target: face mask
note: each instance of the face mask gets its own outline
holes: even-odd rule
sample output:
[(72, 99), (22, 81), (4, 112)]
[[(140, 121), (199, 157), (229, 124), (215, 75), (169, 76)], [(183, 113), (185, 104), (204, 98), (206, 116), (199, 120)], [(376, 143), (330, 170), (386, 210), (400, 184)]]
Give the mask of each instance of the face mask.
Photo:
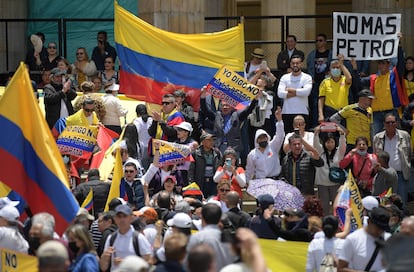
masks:
[(263, 142), (259, 142), (258, 145), (262, 148), (266, 148), (268, 146), (268, 142), (266, 141), (261, 141)]
[(332, 77), (339, 77), (341, 74), (341, 70), (338, 68), (332, 68), (330, 72), (331, 72)]
[(68, 245), (69, 249), (74, 253), (77, 254), (80, 248), (78, 246), (77, 248), (76, 242), (69, 242)]
[(39, 248), (40, 244), (40, 238), (38, 237), (29, 237), (29, 245), (31, 250), (35, 251)]
[(367, 151), (357, 150), (356, 152), (361, 156), (365, 156), (367, 153)]

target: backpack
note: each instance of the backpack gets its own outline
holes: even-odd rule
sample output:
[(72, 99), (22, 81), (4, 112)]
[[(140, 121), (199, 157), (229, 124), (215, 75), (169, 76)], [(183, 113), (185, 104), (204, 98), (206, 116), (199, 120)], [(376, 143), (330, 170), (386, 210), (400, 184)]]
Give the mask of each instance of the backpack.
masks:
[[(134, 249), (137, 256), (142, 256), (140, 255), (139, 244), (139, 240), (138, 242), (139, 236), (139, 232), (135, 230), (134, 229), (132, 240)], [(112, 234), (110, 239), (109, 242), (109, 246), (111, 246), (112, 247), (114, 243), (118, 233), (117, 231)]]
[(322, 272), (336, 272), (337, 270), (336, 264), (335, 262), (335, 258), (332, 253), (327, 253), (322, 260), (322, 261), (319, 267), (319, 271)]

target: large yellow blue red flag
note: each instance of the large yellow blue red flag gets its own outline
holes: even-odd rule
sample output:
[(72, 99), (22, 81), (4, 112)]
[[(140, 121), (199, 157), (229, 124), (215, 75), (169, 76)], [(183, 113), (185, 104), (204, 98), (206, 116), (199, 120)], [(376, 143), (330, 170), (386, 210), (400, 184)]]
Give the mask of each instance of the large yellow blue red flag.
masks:
[(0, 180), (21, 196), (27, 203), (33, 213), (48, 212), (55, 217), (57, 232), (62, 233), (75, 217), (79, 209), (79, 205), (69, 189), (68, 179), (63, 161), (43, 115), (34, 96), (30, 78), (24, 63), (21, 64), (7, 87), (3, 96), (0, 100), (0, 126), (3, 130), (0, 134)]
[(121, 65), (120, 77), (121, 85), (121, 91), (127, 95), (143, 101), (160, 104), (164, 94), (173, 92), (177, 88), (185, 91), (190, 102), (197, 110), (199, 102), (199, 89), (207, 83), (224, 63), (236, 72), (242, 72), (244, 64), (244, 32), (242, 24), (220, 32), (195, 34), (182, 34), (169, 32), (155, 27), (138, 18), (120, 6), (115, 2), (115, 27), (114, 25), (116, 47)]

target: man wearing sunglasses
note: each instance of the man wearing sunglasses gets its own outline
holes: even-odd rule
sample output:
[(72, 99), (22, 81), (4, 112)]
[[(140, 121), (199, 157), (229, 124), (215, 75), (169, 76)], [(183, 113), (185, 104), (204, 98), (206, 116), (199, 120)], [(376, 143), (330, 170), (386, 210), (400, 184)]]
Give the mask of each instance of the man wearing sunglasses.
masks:
[(408, 192), (408, 182), (410, 177), (412, 153), (411, 138), (409, 134), (405, 131), (397, 128), (397, 117), (392, 113), (387, 113), (385, 116), (384, 125), (385, 129), (374, 136), (373, 143), (373, 148), (375, 153), (382, 150), (387, 152), (390, 156), (389, 166), (397, 171), (398, 181), (397, 192), (392, 193), (398, 193), (402, 198), (405, 206), (407, 204)]
[(135, 209), (140, 209), (145, 206), (145, 199), (142, 182), (137, 178), (138, 172), (138, 167), (135, 163), (131, 161), (127, 161), (124, 166), (124, 176), (121, 180), (121, 191), (120, 189), (121, 197), (123, 198)]
[(156, 139), (160, 139), (172, 142), (177, 139), (177, 132), (174, 127), (175, 126), (180, 124), (185, 121), (185, 119), (181, 112), (176, 110), (176, 105), (175, 98), (173, 94), (165, 94), (162, 99), (162, 107), (161, 112), (153, 112), (153, 124), (149, 127), (148, 132), (151, 137)]

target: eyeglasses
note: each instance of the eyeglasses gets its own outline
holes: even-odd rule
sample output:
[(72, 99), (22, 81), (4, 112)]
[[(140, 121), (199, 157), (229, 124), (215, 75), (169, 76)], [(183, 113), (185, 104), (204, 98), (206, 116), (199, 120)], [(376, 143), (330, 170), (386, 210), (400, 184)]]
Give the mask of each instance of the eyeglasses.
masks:
[(222, 188), (218, 190), (221, 192), (230, 192), (230, 189), (224, 189)]
[(134, 170), (126, 170), (123, 172), (128, 173), (134, 173)]
[(317, 39), (316, 42), (324, 42), (324, 40), (322, 39)]
[(90, 109), (84, 108), (84, 111), (87, 112), (93, 112), (94, 110), (95, 109)]
[(48, 49), (56, 49), (56, 46), (48, 46)]
[(305, 126), (305, 123), (298, 123), (296, 124), (294, 125), (296, 126)]
[(85, 53), (81, 52), (77, 52), (76, 55), (83, 55)]
[(385, 124), (396, 124), (396, 121), (386, 121)]
[(174, 103), (172, 102), (163, 101), (162, 104), (163, 105), (168, 105)]

